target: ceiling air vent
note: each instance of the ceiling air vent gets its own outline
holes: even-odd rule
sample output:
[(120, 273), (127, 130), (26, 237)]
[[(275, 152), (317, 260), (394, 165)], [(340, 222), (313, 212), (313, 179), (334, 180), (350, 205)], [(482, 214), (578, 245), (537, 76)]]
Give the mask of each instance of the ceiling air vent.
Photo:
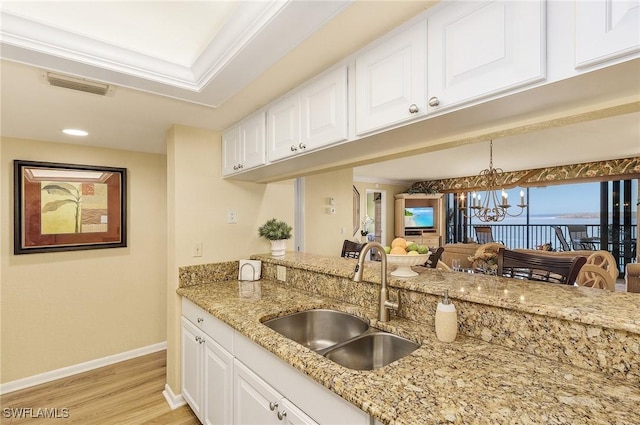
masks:
[(52, 86), (60, 87), (104, 96), (113, 93), (113, 87), (108, 84), (104, 83), (66, 75), (49, 72), (45, 72), (43, 75), (44, 79)]

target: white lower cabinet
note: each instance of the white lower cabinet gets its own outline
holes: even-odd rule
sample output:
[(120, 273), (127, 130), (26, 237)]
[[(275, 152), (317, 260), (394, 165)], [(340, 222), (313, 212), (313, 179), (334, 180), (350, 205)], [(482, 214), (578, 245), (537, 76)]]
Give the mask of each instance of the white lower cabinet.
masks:
[(315, 421), (299, 409), (292, 403), (240, 362), (235, 359), (234, 378), (234, 416), (236, 425), (254, 425), (283, 424), (318, 425)]
[(321, 425), (371, 425), (371, 417), (339, 396), (308, 377), (183, 297), (182, 302), (182, 395), (203, 424), (248, 424), (265, 425), (270, 424)]
[(202, 423), (209, 425), (226, 425), (232, 422), (232, 396), (231, 392), (233, 383), (233, 356), (190, 321), (182, 317), (182, 362), (183, 396)]

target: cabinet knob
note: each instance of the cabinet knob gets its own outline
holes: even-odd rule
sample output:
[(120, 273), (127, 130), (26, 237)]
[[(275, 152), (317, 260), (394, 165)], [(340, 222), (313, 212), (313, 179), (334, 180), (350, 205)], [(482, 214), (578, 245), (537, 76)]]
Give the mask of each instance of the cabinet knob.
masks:
[(270, 402), (269, 405), (269, 409), (272, 411), (276, 411), (274, 410), (278, 407), (278, 403), (276, 402)]
[(439, 106), (440, 102), (438, 98), (434, 96), (435, 97), (431, 97), (428, 102), (429, 106), (434, 107)]
[(292, 145), (291, 144), (290, 150), (293, 152), (297, 151), (298, 148), (296, 146)]
[(238, 169), (242, 169), (243, 168), (243, 164), (239, 164), (238, 167)]
[(238, 166), (236, 165), (234, 165), (233, 168), (233, 170), (238, 170)]
[(306, 149), (306, 145), (302, 143), (300, 143), (299, 146), (300, 149)]
[(409, 111), (410, 113), (414, 114), (419, 112), (419, 108), (416, 104), (412, 104), (411, 106), (410, 104)]
[(281, 421), (287, 416), (287, 413), (286, 412), (282, 412), (278, 411), (277, 414), (278, 419)]
[(201, 323), (205, 320), (203, 318), (197, 318), (197, 323)]

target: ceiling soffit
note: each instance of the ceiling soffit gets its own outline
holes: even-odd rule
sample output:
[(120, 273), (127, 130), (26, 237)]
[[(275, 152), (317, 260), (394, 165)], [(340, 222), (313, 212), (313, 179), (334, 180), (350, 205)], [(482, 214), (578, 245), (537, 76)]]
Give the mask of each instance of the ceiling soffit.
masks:
[[(210, 32), (210, 40), (183, 39), (185, 46), (195, 43), (206, 46), (191, 64), (185, 65), (143, 52), (92, 37), (57, 26), (53, 23), (34, 19), (8, 10), (6, 4), (0, 12), (2, 24), (0, 36), (2, 58), (73, 75), (107, 82), (205, 105), (216, 107), (232, 96), (310, 35), (351, 2), (349, 0), (335, 1), (284, 2), (280, 1), (242, 2), (241, 6), (226, 10), (228, 17), (220, 21), (218, 30)], [(71, 3), (59, 3), (57, 7), (75, 7)]]

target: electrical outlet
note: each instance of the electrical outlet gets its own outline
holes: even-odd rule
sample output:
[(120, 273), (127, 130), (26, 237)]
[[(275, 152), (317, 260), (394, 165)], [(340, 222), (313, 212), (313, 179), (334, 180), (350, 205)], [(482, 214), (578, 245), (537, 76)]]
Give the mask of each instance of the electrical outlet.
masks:
[(277, 276), (277, 280), (280, 281), (285, 282), (286, 280), (286, 267), (278, 265), (276, 270)]
[(236, 224), (237, 222), (237, 216), (235, 210), (231, 209), (230, 209), (228, 210), (227, 211), (227, 223), (230, 224)]
[(203, 255), (203, 243), (201, 242), (195, 242), (193, 248), (193, 257), (202, 257)]

